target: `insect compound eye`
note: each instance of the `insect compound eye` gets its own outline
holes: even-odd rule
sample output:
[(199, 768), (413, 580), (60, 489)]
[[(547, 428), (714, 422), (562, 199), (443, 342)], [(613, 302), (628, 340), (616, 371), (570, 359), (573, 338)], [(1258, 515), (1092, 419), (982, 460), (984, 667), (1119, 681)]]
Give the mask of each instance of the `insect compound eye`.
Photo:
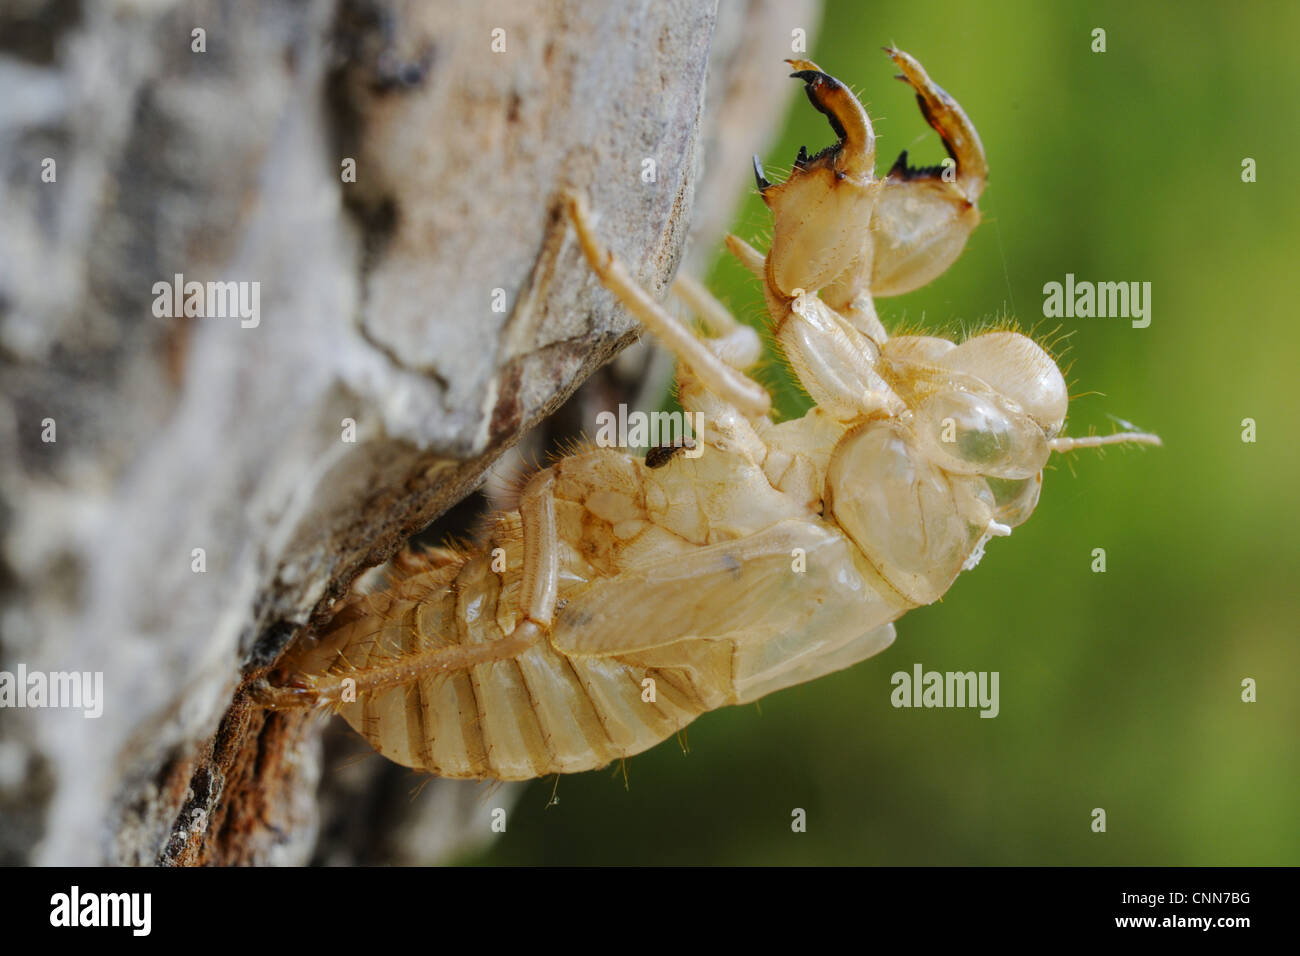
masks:
[(1018, 480), (994, 478), (987, 478), (987, 484), (994, 498), (994, 520), (1011, 528), (1017, 527), (1027, 521), (1038, 502), (1042, 484), (1042, 473), (1040, 472), (1032, 477)]
[(913, 426), (920, 444), (940, 467), (957, 474), (980, 475), (1008, 479), (1025, 479), (1041, 471), (1050, 453), (1043, 431), (1034, 421), (993, 392), (970, 392), (954, 388), (943, 390), (925, 400), (916, 411)]
[(987, 527), (995, 502), (984, 479), (948, 473), (931, 461), (931, 455), (911, 441), (907, 432), (893, 422), (875, 422), (847, 434), (836, 448), (829, 467), (827, 495), (834, 518), (888, 583), (915, 604), (926, 604), (938, 599), (949, 587)]
[(1026, 336), (1012, 332), (991, 332), (969, 339), (941, 357), (938, 364), (954, 371), (974, 376), (994, 391), (1011, 400), (1042, 429), (1048, 439), (1061, 431), (1068, 407), (1068, 391), (1062, 374), (1048, 353)]

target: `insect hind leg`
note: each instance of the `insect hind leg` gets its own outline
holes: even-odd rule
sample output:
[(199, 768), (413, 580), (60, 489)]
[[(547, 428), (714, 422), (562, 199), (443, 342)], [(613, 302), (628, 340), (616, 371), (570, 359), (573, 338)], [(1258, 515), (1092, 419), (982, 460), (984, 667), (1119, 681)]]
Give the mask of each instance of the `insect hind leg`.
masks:
[(762, 342), (755, 330), (737, 320), (723, 303), (711, 294), (706, 287), (692, 276), (680, 273), (673, 282), (672, 292), (700, 318), (711, 337), (703, 340), (725, 363), (738, 370), (744, 370), (757, 364), (762, 354)]
[[(565, 209), (577, 232), (586, 258), (601, 281), (679, 361), (705, 388), (727, 404), (752, 417), (766, 416), (770, 407), (770, 397), (763, 387), (740, 372), (734, 363), (747, 359), (751, 346), (745, 342), (746, 334), (735, 332), (740, 326), (719, 303), (696, 298), (703, 306), (701, 317), (711, 329), (715, 326), (723, 330), (723, 337), (715, 347), (701, 340), (689, 327), (672, 316), (637, 283), (627, 268), (595, 235), (591, 215), (582, 196), (567, 190), (563, 198)], [(686, 282), (681, 296), (691, 304), (690, 296), (703, 289)]]

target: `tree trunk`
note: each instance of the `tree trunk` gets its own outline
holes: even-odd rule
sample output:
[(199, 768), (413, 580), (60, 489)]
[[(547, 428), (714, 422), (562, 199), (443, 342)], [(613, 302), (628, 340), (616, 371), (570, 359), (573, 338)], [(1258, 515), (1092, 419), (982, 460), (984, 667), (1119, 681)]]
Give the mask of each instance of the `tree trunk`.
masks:
[[(701, 138), (714, 0), (662, 0), (629, 8), (596, 0), (555, 3), (337, 0), (119, 5), (30, 0), (0, 12), (0, 129), (5, 217), (0, 224), (0, 548), (0, 670), (103, 674), (102, 717), (71, 707), (0, 710), (0, 863), (274, 863), (437, 860), (487, 833), (486, 810), (466, 788), (441, 779), (413, 804), (409, 773), (380, 759), (330, 775), (321, 796), (321, 722), (296, 714), (265, 714), (237, 697), (241, 676), (266, 665), (355, 582), (482, 482), (486, 468), (638, 334), (636, 325), (596, 282), (555, 210), (561, 188), (585, 191), (605, 237), (649, 289), (663, 296), (679, 262), (696, 205), (707, 213), (693, 246), (699, 264), (715, 247), (748, 169), (733, 153), (757, 150), (783, 114), (790, 29), (812, 29), (813, 3), (729, 5), (712, 52), (708, 115), (727, 116), (728, 139)], [(243, 311), (219, 297), (188, 298), (185, 283), (238, 283)], [(727, 158), (703, 180), (701, 159)]]

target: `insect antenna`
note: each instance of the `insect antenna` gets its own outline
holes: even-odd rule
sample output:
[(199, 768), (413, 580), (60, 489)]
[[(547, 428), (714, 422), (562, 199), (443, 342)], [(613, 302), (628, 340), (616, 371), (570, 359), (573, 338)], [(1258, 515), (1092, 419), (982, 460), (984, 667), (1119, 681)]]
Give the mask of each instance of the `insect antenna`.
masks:
[(1111, 445), (1129, 443), (1159, 446), (1163, 444), (1159, 436), (1151, 433), (1133, 431), (1135, 432), (1119, 432), (1105, 436), (1093, 435), (1073, 437), (1061, 436), (1049, 440), (1048, 445), (1052, 452), (1065, 453), (1082, 448), (1100, 448)]

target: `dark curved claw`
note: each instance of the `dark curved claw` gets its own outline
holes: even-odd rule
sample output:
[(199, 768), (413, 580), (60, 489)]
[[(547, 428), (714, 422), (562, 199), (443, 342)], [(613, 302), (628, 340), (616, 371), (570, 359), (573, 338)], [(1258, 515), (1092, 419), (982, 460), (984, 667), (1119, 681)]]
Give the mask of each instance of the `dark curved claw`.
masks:
[(756, 153), (753, 157), (753, 168), (758, 189), (761, 193), (772, 185), (765, 177), (764, 171), (760, 159)]
[(845, 130), (840, 120), (826, 102), (825, 94), (843, 89), (843, 85), (833, 77), (823, 72), (811, 70), (800, 70), (791, 74), (792, 78), (802, 79), (805, 83), (805, 92), (813, 106), (820, 112), (827, 117), (837, 138), (842, 141), (846, 138)]
[[(886, 51), (896, 65), (903, 71), (899, 78), (914, 88), (919, 106), (925, 120), (939, 134), (950, 157), (955, 161), (956, 185), (972, 205), (982, 192), (988, 176), (987, 159), (980, 139), (973, 125), (959, 104), (930, 78), (919, 62), (909, 54), (892, 47), (885, 47)], [(941, 171), (942, 166), (912, 171), (926, 176), (935, 168)], [(906, 178), (918, 178), (915, 174)]]
[(836, 173), (866, 177), (870, 177), (874, 160), (874, 133), (869, 119), (861, 104), (848, 87), (807, 60), (786, 60), (797, 69), (789, 76), (804, 81), (806, 94), (814, 107), (827, 118), (837, 138), (837, 144), (813, 157), (807, 157), (806, 151), (801, 151), (805, 163), (796, 165), (800, 168), (824, 158), (833, 163)]

